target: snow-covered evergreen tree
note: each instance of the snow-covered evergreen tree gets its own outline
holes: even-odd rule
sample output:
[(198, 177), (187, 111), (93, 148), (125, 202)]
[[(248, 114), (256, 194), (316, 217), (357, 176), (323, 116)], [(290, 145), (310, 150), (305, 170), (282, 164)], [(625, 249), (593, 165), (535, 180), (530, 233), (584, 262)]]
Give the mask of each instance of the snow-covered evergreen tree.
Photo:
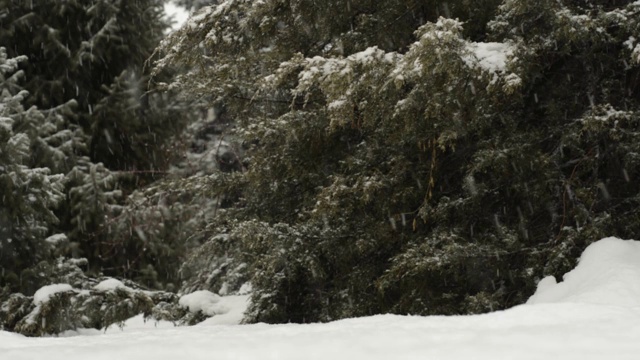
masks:
[[(92, 0), (88, 1), (46, 1), (35, 3), (1, 1), (0, 40), (11, 48), (2, 52), (2, 157), (2, 184), (6, 185), (1, 206), (0, 256), (3, 269), (0, 279), (0, 327), (30, 335), (41, 335), (78, 327), (104, 327), (141, 312), (160, 318), (193, 323), (203, 319), (204, 315), (192, 314), (177, 306), (175, 294), (143, 292), (138, 285), (127, 281), (127, 291), (105, 292), (93, 288), (104, 275), (131, 278), (148, 287), (171, 289), (179, 282), (178, 265), (184, 251), (205, 236), (204, 225), (220, 204), (215, 196), (192, 190), (189, 179), (181, 180), (195, 173), (211, 175), (211, 171), (197, 163), (196, 171), (188, 162), (200, 156), (204, 162), (209, 155), (224, 154), (228, 147), (218, 139), (215, 153), (208, 136), (204, 145), (209, 151), (194, 151), (185, 159), (183, 155), (203, 132), (196, 130), (184, 136), (181, 131), (195, 112), (185, 101), (147, 89), (149, 79), (144, 64), (165, 29), (161, 12), (162, 1), (119, 2)], [(46, 302), (39, 303), (36, 291), (58, 283), (71, 284)], [(191, 182), (203, 189), (207, 178), (199, 177)], [(13, 58), (11, 54), (21, 50), (29, 55)], [(169, 166), (182, 160), (174, 170)], [(32, 107), (25, 111), (22, 103)], [(39, 111), (35, 105), (47, 108)]]
[[(93, 0), (47, 1), (33, 2), (1, 1), (0, 42), (6, 46), (9, 56), (25, 55), (30, 59), (21, 66), (27, 76), (23, 86), (32, 95), (25, 99), (27, 106), (36, 105), (46, 110), (45, 114), (61, 113), (70, 101), (76, 104), (74, 111), (66, 111), (56, 125), (65, 137), (56, 139), (62, 148), (56, 153), (34, 152), (32, 156), (39, 166), (48, 167), (52, 174), (64, 174), (64, 197), (54, 213), (59, 220), (54, 232), (64, 232), (69, 239), (62, 255), (88, 257), (93, 274), (100, 274), (103, 268), (111, 276), (141, 272), (139, 268), (122, 268), (122, 263), (131, 264), (138, 255), (133, 252), (123, 258), (121, 248), (145, 249), (145, 238), (133, 236), (134, 228), (113, 227), (120, 222), (126, 197), (136, 189), (163, 177), (174, 160), (179, 159), (183, 148), (178, 142), (191, 111), (173, 97), (147, 89), (148, 81), (145, 63), (162, 37), (167, 26), (163, 19), (163, 0), (127, 1)], [(150, 258), (142, 256), (145, 270)], [(133, 244), (122, 243), (125, 238), (131, 239)], [(155, 228), (157, 224), (145, 224), (149, 228)]]
[(52, 170), (62, 166), (72, 148), (73, 135), (68, 129), (60, 129), (60, 122), (65, 120), (58, 115), (69, 109), (62, 107), (44, 112), (34, 107), (25, 110), (23, 104), (29, 93), (21, 88), (20, 79), (24, 76), (24, 72), (18, 69), (19, 63), (27, 61), (25, 56), (10, 58), (4, 48), (0, 48), (0, 185), (2, 196), (0, 204), (0, 274), (1, 284), (13, 290), (22, 289), (34, 289), (42, 279), (32, 269), (38, 262), (49, 259), (66, 236), (52, 234), (51, 230), (58, 220), (53, 211), (64, 197), (64, 177)]
[(10, 56), (25, 55), (31, 59), (24, 69), (29, 77), (24, 87), (32, 94), (27, 104), (34, 104), (42, 108), (56, 107), (72, 99), (78, 103), (75, 121), (90, 138), (89, 156), (94, 163), (102, 162), (111, 170), (156, 170), (161, 158), (170, 153), (166, 146), (166, 140), (179, 131), (185, 123), (180, 114), (173, 111), (167, 99), (147, 92), (147, 80), (145, 76), (145, 63), (162, 37), (167, 26), (163, 18), (163, 0), (126, 1), (88, 0), (21, 2), (2, 0), (3, 18), (0, 24), (0, 41), (8, 50)]
[(189, 286), (213, 287), (220, 267), (195, 267), (232, 244), (235, 264), (248, 264), (241, 273), (251, 278), (255, 290), (249, 320), (277, 322), (325, 320), (384, 312), (424, 314), (450, 314), (487, 311), (521, 303), (532, 291), (537, 278), (550, 274), (560, 275), (570, 268), (585, 245), (605, 235), (632, 237), (640, 223), (633, 219), (639, 197), (637, 147), (640, 33), (637, 1), (490, 1), (471, 4), (465, 1), (275, 1), (228, 0), (202, 10), (163, 43), (164, 58), (157, 63), (156, 71), (172, 64), (190, 66), (191, 72), (176, 79), (168, 88), (181, 88), (192, 96), (213, 95), (241, 124), (238, 134), (249, 146), (247, 172), (215, 185), (239, 192), (238, 200), (210, 223), (211, 238), (187, 263)]
[(6, 296), (0, 291), (0, 300), (4, 300), (0, 305), (0, 329), (20, 333), (27, 336), (55, 335), (68, 330), (83, 328), (105, 329), (112, 325), (121, 325), (125, 320), (142, 313), (146, 319), (166, 320), (178, 323), (195, 323), (206, 318), (200, 313), (189, 312), (188, 309), (178, 304), (178, 296), (173, 293), (143, 290), (131, 281), (122, 281), (112, 278), (93, 278), (86, 276), (82, 268), (87, 266), (87, 259), (61, 259), (52, 263), (43, 262), (35, 268), (54, 283), (40, 287), (31, 297), (16, 293)]

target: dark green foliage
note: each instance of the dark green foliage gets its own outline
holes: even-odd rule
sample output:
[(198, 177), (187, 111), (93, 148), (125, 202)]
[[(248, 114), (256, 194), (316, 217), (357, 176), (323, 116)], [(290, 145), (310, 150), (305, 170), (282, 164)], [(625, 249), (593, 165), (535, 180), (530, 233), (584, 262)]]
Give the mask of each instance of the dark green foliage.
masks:
[(110, 83), (124, 71), (141, 68), (144, 62), (162, 37), (166, 25), (159, 20), (162, 15), (162, 1), (154, 0), (116, 2), (105, 0), (82, 0), (58, 1), (48, 0), (33, 2), (27, 1), (3, 0), (0, 4), (4, 14), (0, 23), (0, 41), (13, 54), (27, 55), (30, 61), (26, 68), (29, 77), (26, 87), (33, 94), (30, 102), (44, 108), (54, 107), (75, 98), (83, 112), (87, 112), (103, 98), (102, 86)]
[[(91, 119), (92, 136), (91, 143), (91, 157), (103, 162), (110, 169), (132, 170), (137, 178), (147, 181), (160, 178), (162, 174), (156, 174), (152, 171), (164, 171), (177, 157), (174, 146), (185, 124), (184, 108), (168, 106), (171, 97), (151, 92), (144, 92), (148, 79), (133, 70), (126, 70), (115, 78), (109, 89), (104, 90), (104, 97), (95, 106)], [(135, 170), (142, 170), (138, 175)], [(152, 170), (145, 174), (144, 170)]]
[[(11, 105), (1, 109), (12, 118), (13, 132), (6, 135), (16, 140), (7, 142), (7, 154), (21, 152), (5, 162), (10, 174), (18, 174), (12, 167), (27, 166), (33, 175), (32, 180), (13, 181), (13, 186), (23, 186), (25, 191), (12, 191), (5, 187), (0, 220), (3, 225), (0, 236), (5, 251), (1, 254), (3, 267), (13, 269), (0, 284), (11, 284), (13, 290), (30, 294), (45, 283), (30, 280), (31, 267), (41, 261), (54, 259), (58, 256), (90, 258), (91, 274), (143, 277), (149, 286), (166, 286), (165, 282), (177, 282), (176, 270), (164, 271), (169, 264), (176, 264), (181, 248), (170, 245), (182, 241), (170, 236), (152, 239), (168, 243), (150, 243), (136, 222), (126, 222), (127, 214), (137, 212), (140, 221), (149, 221), (142, 226), (154, 229), (162, 225), (160, 218), (143, 213), (143, 209), (130, 209), (126, 199), (134, 191), (166, 175), (170, 165), (178, 159), (184, 147), (177, 144), (191, 112), (172, 95), (147, 90), (148, 80), (145, 64), (168, 27), (163, 18), (163, 0), (121, 1), (108, 0), (32, 1), (0, 0), (0, 43), (6, 47), (9, 58), (21, 55), (20, 71), (17, 72), (22, 82), (4, 82), (12, 98)], [(163, 271), (173, 275), (158, 275), (151, 264), (159, 260), (165, 261)], [(44, 241), (49, 235), (66, 234), (54, 245)], [(30, 238), (17, 246), (16, 238)], [(33, 107), (24, 111), (20, 103)]]
[(242, 114), (249, 117), (256, 114), (247, 113), (247, 100), (252, 99), (263, 111), (269, 111), (287, 104), (290, 99), (278, 90), (264, 97), (252, 98), (257, 89), (255, 81), (272, 73), (280, 64), (298, 53), (305, 57), (322, 56), (346, 56), (374, 45), (389, 51), (405, 50), (415, 39), (414, 32), (418, 26), (447, 13), (467, 19), (470, 27), (485, 28), (487, 19), (496, 11), (498, 0), (481, 1), (484, 6), (478, 7), (465, 1), (445, 1), (423, 0), (374, 2), (367, 0), (338, 0), (321, 2), (310, 0), (264, 1), (257, 2), (241, 0), (234, 0), (203, 8), (186, 27), (168, 37), (161, 48), (167, 52), (156, 70), (165, 68), (167, 64), (178, 63), (190, 66), (193, 70), (190, 75), (179, 76), (173, 86), (183, 85), (190, 88), (193, 94), (212, 96), (224, 95), (224, 103), (235, 116)]
[[(104, 328), (138, 314), (192, 325), (206, 318), (202, 313), (190, 313), (176, 304), (178, 297), (170, 293), (143, 291), (139, 285), (127, 280), (125, 286), (109, 291), (94, 288), (103, 275), (133, 279), (150, 288), (175, 290), (180, 281), (178, 270), (184, 252), (205, 238), (204, 226), (218, 207), (220, 194), (209, 194), (203, 185), (208, 178), (187, 178), (194, 172), (182, 163), (175, 170), (169, 167), (179, 162), (193, 140), (192, 133), (183, 134), (187, 122), (196, 111), (170, 93), (162, 94), (147, 89), (149, 79), (144, 65), (165, 31), (161, 0), (115, 2), (98, 0), (58, 1), (0, 1), (0, 42), (8, 49), (0, 48), (0, 238), (0, 328), (33, 336), (56, 333), (75, 328)], [(70, 284), (71, 290), (56, 292), (48, 301), (36, 303), (31, 295), (49, 284)], [(196, 172), (210, 174), (211, 168), (198, 164)], [(154, 79), (161, 81), (164, 73)]]
[[(199, 245), (206, 236), (204, 226), (215, 214), (218, 205), (217, 194), (209, 192), (207, 185), (213, 181), (215, 176), (190, 177), (184, 178), (174, 175), (170, 175), (150, 186), (132, 193), (116, 218), (106, 225), (104, 247), (100, 248), (102, 258), (107, 265), (103, 271), (108, 274), (125, 276), (151, 288), (161, 288), (177, 290), (176, 286), (181, 280), (178, 271), (185, 253)], [(117, 238), (108, 234), (120, 234)]]
[[(241, 189), (241, 196), (209, 228), (213, 236), (186, 262), (185, 270), (207, 262), (214, 265), (185, 273), (189, 287), (214, 287), (208, 274), (219, 274), (220, 262), (210, 262), (232, 244), (234, 264), (248, 264), (242, 273), (250, 277), (255, 290), (248, 321), (310, 322), (387, 312), (421, 314), (453, 314), (482, 312), (521, 304), (533, 292), (536, 280), (546, 275), (561, 275), (571, 268), (584, 247), (604, 236), (635, 237), (638, 229), (638, 130), (640, 75), (640, 5), (631, 2), (563, 1), (444, 2), (402, 1), (259, 1), (229, 0), (201, 11), (198, 21), (169, 37), (163, 46), (165, 54), (156, 71), (170, 64), (192, 65), (194, 69), (171, 84), (193, 94), (213, 94), (241, 124), (238, 134), (248, 145), (247, 172), (214, 186)], [(504, 65), (490, 61), (495, 53), (504, 57)], [(198, 45), (203, 52), (187, 52)]]
[[(28, 94), (20, 87), (18, 80), (25, 74), (21, 71), (17, 71), (18, 63), (27, 60), (23, 57), (17, 58), (9, 58), (4, 48), (0, 48), (0, 221), (0, 283), (9, 285), (13, 290), (29, 284), (27, 270), (39, 262), (48, 258), (55, 250), (56, 245), (54, 241), (49, 241), (50, 230), (58, 221), (53, 212), (54, 208), (63, 198), (63, 176), (54, 174), (52, 170), (61, 166), (68, 153), (74, 149), (68, 143), (73, 141), (72, 131), (60, 129), (62, 119), (60, 114), (65, 112), (69, 106), (65, 106), (45, 112), (39, 111), (35, 106), (25, 111), (23, 103)], [(47, 157), (50, 168), (44, 167), (40, 157)]]
[(91, 278), (86, 276), (80, 266), (86, 267), (87, 262), (84, 258), (65, 261), (60, 260), (53, 266), (44, 262), (38, 265), (38, 271), (46, 275), (46, 279), (56, 284), (66, 284), (67, 288), (56, 291), (44, 299), (18, 294), (0, 294), (0, 329), (17, 332), (29, 336), (39, 336), (83, 328), (103, 329), (114, 324), (121, 325), (125, 320), (142, 313), (146, 319), (167, 320), (182, 323), (196, 323), (204, 319), (196, 314), (192, 314), (177, 304), (178, 298), (175, 294), (163, 292), (145, 291), (139, 288), (133, 283), (125, 281), (124, 284), (113, 279), (107, 280), (119, 284), (115, 286), (100, 287), (100, 279)]
[(8, 50), (10, 56), (25, 55), (30, 59), (24, 66), (28, 78), (24, 86), (31, 94), (27, 103), (46, 109), (59, 106), (73, 99), (78, 105), (73, 121), (89, 136), (89, 157), (95, 163), (102, 162), (111, 170), (164, 170), (170, 157), (167, 142), (184, 128), (184, 118), (172, 109), (169, 99), (147, 92), (144, 64), (162, 38), (167, 26), (163, 19), (163, 0), (154, 0), (114, 2), (107, 0), (40, 1), (36, 2), (3, 0), (0, 4), (4, 14), (0, 20), (0, 41)]
[[(102, 274), (127, 277), (152, 288), (208, 289), (222, 294), (235, 293), (249, 280), (254, 288), (247, 321), (312, 322), (389, 312), (405, 314), (455, 314), (487, 312), (525, 302), (541, 276), (565, 274), (588, 244), (605, 236), (636, 237), (639, 230), (640, 164), (640, 4), (629, 1), (395, 1), (227, 0), (203, 7), (195, 20), (163, 41), (151, 82), (170, 91), (166, 96), (144, 89), (149, 75), (141, 65), (159, 39), (159, 1), (113, 2), (96, 1), (51, 2), (49, 15), (40, 5), (30, 8), (21, 2), (8, 2), (0, 18), (0, 41), (11, 41), (11, 54), (0, 56), (3, 83), (0, 101), (0, 185), (5, 194), (0, 212), (0, 258), (3, 266), (0, 323), (4, 328), (35, 336), (80, 327), (102, 328), (138, 313), (193, 324), (205, 318), (175, 305), (175, 294), (143, 291), (132, 282), (109, 291), (94, 288)], [(29, 295), (44, 285), (60, 283), (72, 286), (39, 304)], [(34, 58), (25, 68), (32, 99), (20, 87), (15, 50)], [(86, 262), (51, 262), (58, 256), (90, 257), (89, 278), (78, 268)], [(21, 41), (32, 24), (40, 25), (30, 36), (44, 47)], [(191, 107), (170, 100), (176, 90), (191, 100)], [(186, 116), (200, 112), (204, 115), (183, 132)], [(169, 84), (164, 70), (187, 69)], [(66, 62), (72, 75), (69, 79), (52, 66)], [(142, 13), (154, 20), (138, 29), (136, 14)], [(66, 28), (61, 18), (87, 25)], [(23, 104), (39, 104), (51, 110), (25, 109)], [(205, 2), (184, 1), (189, 7), (201, 7)]]

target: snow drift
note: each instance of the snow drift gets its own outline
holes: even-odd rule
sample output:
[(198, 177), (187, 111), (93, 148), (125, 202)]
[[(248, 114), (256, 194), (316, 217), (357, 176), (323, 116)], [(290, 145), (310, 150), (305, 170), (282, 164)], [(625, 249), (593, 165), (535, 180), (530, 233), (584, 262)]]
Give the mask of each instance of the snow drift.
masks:
[(528, 300), (527, 304), (555, 303), (569, 303), (573, 302), (634, 307), (640, 307), (640, 242), (631, 240), (626, 241), (611, 237), (603, 239), (591, 245), (582, 253), (578, 267), (563, 276), (564, 282), (557, 283), (554, 277), (548, 277), (541, 280), (535, 294)]
[[(199, 359), (362, 359), (370, 360), (383, 359), (519, 359), (607, 359), (626, 360), (637, 359), (640, 352), (640, 248), (640, 242), (606, 238), (587, 247), (575, 269), (564, 276), (564, 281), (558, 283), (551, 277), (542, 280), (535, 294), (526, 304), (504, 311), (474, 316), (430, 317), (382, 315), (323, 324), (301, 325), (222, 325), (214, 320), (191, 327), (172, 328), (168, 323), (144, 325), (139, 317), (130, 321), (123, 331), (111, 328), (107, 334), (96, 331), (73, 337), (47, 338), (29, 338), (0, 331), (0, 353), (2, 359), (22, 360), (127, 359), (150, 359), (157, 360), (182, 358)], [(229, 312), (237, 316), (246, 305), (246, 297), (226, 302), (227, 297), (216, 297), (197, 294), (183, 300), (196, 306), (223, 305), (236, 308)]]

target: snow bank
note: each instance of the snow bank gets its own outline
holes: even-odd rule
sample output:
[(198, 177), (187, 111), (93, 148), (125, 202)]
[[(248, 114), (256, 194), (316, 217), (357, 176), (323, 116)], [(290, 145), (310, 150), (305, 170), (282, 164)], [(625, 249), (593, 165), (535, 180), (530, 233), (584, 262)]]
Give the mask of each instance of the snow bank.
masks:
[(296, 325), (292, 324), (276, 325), (206, 326), (148, 329), (125, 332), (115, 331), (95, 336), (35, 339), (0, 332), (0, 358), (15, 360), (111, 360), (115, 359), (166, 360), (184, 359), (195, 360), (225, 359), (244, 360), (267, 359), (280, 360), (387, 360), (391, 359), (414, 360), (434, 359), (451, 360), (530, 360), (551, 359), (574, 360), (637, 360), (640, 349), (640, 314), (627, 308), (610, 307), (588, 304), (543, 304), (535, 306), (525, 305), (506, 311), (477, 316), (433, 317), (413, 317), (385, 315), (339, 321), (327, 324)]
[[(140, 318), (135, 318), (138, 324), (123, 331), (112, 329), (107, 333), (95, 331), (85, 336), (36, 339), (0, 331), (0, 358), (16, 360), (111, 360), (115, 359), (164, 360), (187, 358), (194, 360), (222, 359), (335, 360), (441, 359), (450, 360), (537, 360), (541, 359), (592, 360), (600, 359), (637, 360), (640, 349), (640, 242), (608, 238), (593, 244), (586, 249), (576, 269), (565, 275), (563, 282), (557, 283), (551, 277), (541, 281), (537, 291), (527, 304), (503, 311), (473, 316), (436, 316), (428, 317), (384, 315), (338, 321), (326, 324), (296, 325), (216, 325), (213, 320), (239, 310), (232, 310), (222, 315), (217, 315), (198, 326), (166, 328), (167, 324), (155, 328), (152, 323), (142, 323)], [(247, 296), (219, 297), (207, 291), (183, 296), (180, 303), (194, 309), (233, 304), (246, 306)]]
[(562, 302), (569, 303), (584, 303), (601, 304), (632, 307), (640, 307), (640, 242), (631, 240), (622, 240), (615, 238), (606, 238), (592, 244), (583, 252), (578, 265), (575, 269), (564, 275), (562, 282), (556, 284), (556, 279), (551, 276), (543, 279), (538, 285), (536, 293), (528, 300), (527, 304), (556, 303)]
[(40, 304), (48, 302), (51, 296), (57, 293), (61, 292), (65, 292), (73, 289), (72, 285), (66, 284), (54, 284), (48, 285), (43, 287), (36, 291), (33, 297), (33, 304)]

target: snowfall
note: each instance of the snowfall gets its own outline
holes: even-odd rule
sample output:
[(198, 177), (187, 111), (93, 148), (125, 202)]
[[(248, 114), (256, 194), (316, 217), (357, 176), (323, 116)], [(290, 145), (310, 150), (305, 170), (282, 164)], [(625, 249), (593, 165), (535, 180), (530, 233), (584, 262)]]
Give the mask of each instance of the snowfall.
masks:
[(190, 327), (175, 327), (170, 323), (145, 322), (139, 317), (129, 319), (123, 328), (113, 327), (105, 331), (83, 330), (68, 332), (57, 337), (29, 338), (12, 333), (0, 332), (0, 360), (69, 360), (134, 359), (138, 360), (187, 359), (324, 359), (367, 359), (475, 359), (480, 360), (569, 359), (640, 359), (640, 241), (605, 238), (590, 245), (581, 256), (578, 266), (559, 282), (550, 276), (541, 280), (535, 293), (525, 304), (503, 311), (471, 316), (434, 316), (430, 317), (383, 315), (343, 320), (325, 324), (239, 325), (249, 296), (220, 296), (204, 291), (182, 296), (180, 303), (191, 310), (217, 315), (198, 325)]

